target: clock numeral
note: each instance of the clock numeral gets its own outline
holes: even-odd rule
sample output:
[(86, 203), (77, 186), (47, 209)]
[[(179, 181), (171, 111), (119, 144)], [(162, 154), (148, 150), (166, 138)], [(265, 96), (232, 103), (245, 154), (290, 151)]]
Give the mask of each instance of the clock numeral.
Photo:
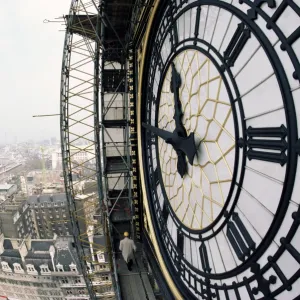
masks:
[(208, 257), (206, 246), (203, 242), (199, 248), (200, 256), (201, 263), (204, 271), (204, 272), (209, 273), (211, 272), (211, 270)]
[[(195, 29), (195, 30), (194, 34), (196, 39), (197, 39), (199, 34), (199, 29), (200, 21), (201, 9), (199, 5), (197, 8), (196, 16)], [(196, 41), (194, 41), (194, 44), (196, 44)]]
[(155, 55), (158, 67), (161, 72), (162, 72), (164, 64), (161, 54), (158, 49), (158, 47), (156, 43), (155, 42), (154, 49)]
[(158, 170), (157, 167), (153, 173), (153, 182), (156, 187), (159, 185), (159, 181)]
[(254, 250), (256, 246), (255, 242), (252, 239), (246, 228), (242, 222), (240, 218), (237, 213), (233, 213), (232, 219), (233, 220), (228, 222), (226, 234), (238, 258), (242, 261), (244, 261), (246, 257), (250, 257), (251, 250)]
[(170, 33), (170, 40), (172, 49), (174, 49), (177, 45), (179, 40), (178, 36), (178, 32), (177, 25), (176, 21), (174, 21), (173, 16), (172, 8), (171, 5), (168, 12), (169, 16), (169, 20), (172, 25), (171, 24)]
[[(249, 160), (253, 159), (271, 162), (278, 163), (282, 166), (286, 164), (287, 160), (286, 152), (288, 145), (285, 139), (287, 132), (286, 128), (283, 124), (279, 127), (253, 128), (249, 126), (246, 132), (248, 139), (246, 143), (248, 147), (247, 156)], [(253, 150), (255, 149), (261, 149), (264, 151)]]
[(162, 213), (162, 217), (166, 225), (167, 221), (169, 215), (169, 212), (168, 205), (164, 203)]
[(179, 253), (182, 254), (183, 254), (184, 242), (184, 237), (183, 232), (179, 229), (177, 229), (177, 248)]
[(227, 65), (231, 67), (235, 65), (234, 64), (239, 55), (243, 49), (251, 34), (250, 29), (245, 26), (246, 25), (242, 23), (238, 24), (238, 25), (236, 30), (224, 53), (224, 59)]

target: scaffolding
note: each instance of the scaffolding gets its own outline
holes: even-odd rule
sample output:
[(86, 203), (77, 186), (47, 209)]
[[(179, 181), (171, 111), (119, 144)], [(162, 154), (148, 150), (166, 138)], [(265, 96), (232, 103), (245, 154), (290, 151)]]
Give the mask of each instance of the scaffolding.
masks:
[[(122, 269), (116, 262), (120, 260), (119, 243), (125, 231), (129, 232), (138, 244), (141, 240), (140, 226), (141, 222), (139, 209), (140, 205), (136, 158), (137, 150), (135, 121), (134, 76), (134, 49), (131, 43), (133, 37), (141, 34), (137, 30), (140, 20), (149, 10), (149, 1), (119, 0), (102, 1), (98, 0), (72, 0), (69, 14), (65, 16), (66, 32), (62, 66), (61, 89), (61, 141), (64, 179), (74, 238), (90, 299), (129, 299), (125, 292), (127, 283), (121, 277)], [(140, 272), (132, 276), (128, 284), (137, 284), (145, 289), (140, 295), (140, 299), (155, 299), (140, 255), (136, 262)], [(107, 258), (109, 268), (100, 268), (103, 254)], [(139, 243), (138, 249), (142, 254), (142, 248)], [(103, 283), (104, 277), (109, 279)]]

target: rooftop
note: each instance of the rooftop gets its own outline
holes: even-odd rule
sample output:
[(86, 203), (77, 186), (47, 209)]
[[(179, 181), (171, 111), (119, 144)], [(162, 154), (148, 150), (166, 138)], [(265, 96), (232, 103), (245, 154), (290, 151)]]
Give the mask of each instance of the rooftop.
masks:
[(14, 184), (0, 184), (0, 190), (8, 190), (14, 186)]
[(30, 204), (44, 203), (53, 202), (57, 202), (66, 201), (66, 194), (64, 193), (58, 193), (60, 194), (56, 194), (50, 195), (52, 194), (35, 195), (29, 196), (28, 200), (26, 201)]

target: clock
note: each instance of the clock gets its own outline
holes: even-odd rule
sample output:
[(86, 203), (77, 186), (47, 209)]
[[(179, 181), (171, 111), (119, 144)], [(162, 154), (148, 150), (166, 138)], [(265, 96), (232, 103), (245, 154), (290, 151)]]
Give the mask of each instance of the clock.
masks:
[(300, 6), (299, 1), (250, 0), (230, 1), (172, 1), (155, 1), (146, 32), (142, 63), (140, 68), (138, 122), (139, 154), (144, 204), (151, 237), (157, 257), (166, 280), (176, 299), (293, 299), (300, 294), (300, 208), (300, 172), (298, 163), (300, 151), (300, 143), (298, 131), (300, 116)]

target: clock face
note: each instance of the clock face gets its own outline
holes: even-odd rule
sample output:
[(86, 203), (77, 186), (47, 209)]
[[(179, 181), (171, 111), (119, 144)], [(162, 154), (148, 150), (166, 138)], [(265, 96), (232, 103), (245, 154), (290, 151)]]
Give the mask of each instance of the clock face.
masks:
[[(197, 151), (192, 164), (187, 164), (187, 172), (182, 178), (177, 170), (178, 156), (173, 146), (159, 137), (156, 148), (158, 151), (159, 165), (163, 187), (170, 206), (178, 220), (188, 228), (198, 230), (207, 227), (218, 217), (223, 208), (231, 186), (235, 155), (235, 136), (233, 116), (230, 102), (230, 98), (218, 68), (205, 52), (195, 48), (187, 48), (176, 55), (171, 61), (175, 66), (181, 78), (182, 82), (179, 92), (182, 110), (182, 123), (188, 135), (194, 131)], [(156, 126), (170, 132), (174, 132), (176, 126), (174, 118), (174, 95), (170, 90), (172, 83), (172, 68), (169, 66), (163, 79), (159, 97), (158, 113)]]
[(153, 237), (159, 248), (156, 254), (162, 256), (168, 274), (184, 299), (275, 299), (292, 299), (300, 294), (299, 274), (300, 254), (300, 212), (299, 208), (300, 172), (297, 166), (300, 150), (298, 130), (300, 115), (300, 65), (299, 61), (300, 45), (300, 7), (294, 1), (253, 1), (244, 0), (231, 2), (215, 1), (162, 1), (156, 7), (145, 53), (140, 107), (141, 137), (141, 161), (146, 197), (153, 229)]

